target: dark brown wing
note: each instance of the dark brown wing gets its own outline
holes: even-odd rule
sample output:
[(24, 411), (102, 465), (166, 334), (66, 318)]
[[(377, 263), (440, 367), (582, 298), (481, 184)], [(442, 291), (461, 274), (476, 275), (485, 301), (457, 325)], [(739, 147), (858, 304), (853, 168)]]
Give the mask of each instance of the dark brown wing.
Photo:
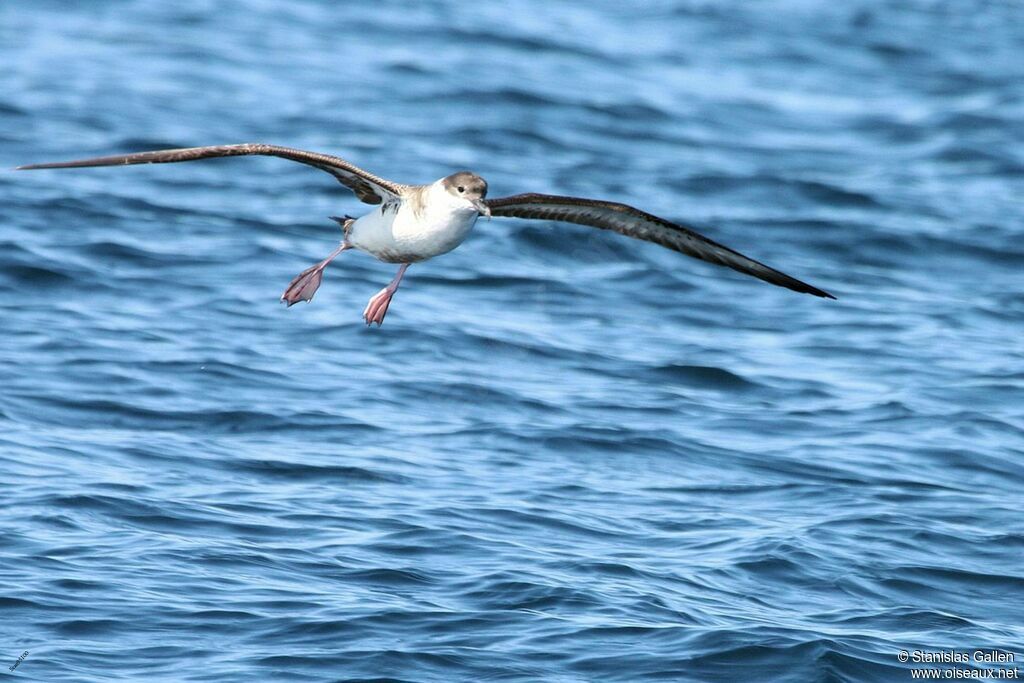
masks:
[(695, 258), (731, 268), (778, 286), (821, 297), (835, 299), (831, 294), (796, 279), (711, 240), (690, 229), (621, 203), (531, 193), (485, 200), (493, 215), (569, 222), (609, 230), (631, 237), (656, 243)]
[(338, 157), (273, 145), (258, 143), (238, 144), (162, 150), (63, 162), (47, 163), (20, 166), (17, 170), (65, 168), (182, 162), (217, 157), (253, 155), (275, 156), (305, 164), (326, 171), (355, 193), (360, 200), (369, 204), (379, 204), (384, 200), (400, 196), (405, 186), (382, 179)]

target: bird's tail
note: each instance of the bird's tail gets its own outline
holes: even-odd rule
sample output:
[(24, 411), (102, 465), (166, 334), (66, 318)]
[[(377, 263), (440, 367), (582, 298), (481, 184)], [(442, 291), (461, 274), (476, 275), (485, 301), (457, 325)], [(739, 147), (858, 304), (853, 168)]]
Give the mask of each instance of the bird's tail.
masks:
[(346, 215), (342, 217), (336, 216), (330, 216), (328, 217), (338, 223), (343, 228), (343, 234), (346, 239), (348, 238), (351, 227), (355, 220), (355, 218)]

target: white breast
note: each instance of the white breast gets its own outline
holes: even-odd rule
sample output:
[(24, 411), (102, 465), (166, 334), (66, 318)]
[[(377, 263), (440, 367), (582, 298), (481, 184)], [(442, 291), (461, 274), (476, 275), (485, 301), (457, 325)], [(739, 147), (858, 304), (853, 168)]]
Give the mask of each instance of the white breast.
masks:
[(419, 194), (413, 194), (405, 198), (398, 204), (385, 204), (356, 220), (350, 231), (348, 239), (353, 246), (386, 262), (407, 263), (425, 260), (452, 250), (467, 237), (478, 216), (476, 211), (448, 193), (438, 181), (427, 187)]

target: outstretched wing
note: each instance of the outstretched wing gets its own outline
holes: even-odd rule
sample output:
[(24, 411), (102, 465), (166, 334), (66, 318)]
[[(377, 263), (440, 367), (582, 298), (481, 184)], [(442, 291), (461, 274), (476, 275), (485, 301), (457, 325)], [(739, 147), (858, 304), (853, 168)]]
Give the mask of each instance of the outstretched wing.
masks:
[(493, 216), (503, 216), (560, 221), (590, 226), (613, 231), (631, 237), (656, 243), (695, 258), (731, 268), (775, 285), (825, 298), (836, 298), (828, 293), (774, 269), (709, 239), (690, 229), (620, 203), (578, 198), (529, 193), (486, 200)]
[(182, 162), (217, 157), (253, 155), (274, 156), (302, 163), (330, 173), (341, 183), (352, 190), (362, 202), (379, 205), (382, 201), (400, 196), (406, 186), (385, 180), (366, 171), (339, 157), (262, 143), (240, 144), (162, 150), (62, 162), (35, 164), (20, 166), (17, 170), (65, 168)]

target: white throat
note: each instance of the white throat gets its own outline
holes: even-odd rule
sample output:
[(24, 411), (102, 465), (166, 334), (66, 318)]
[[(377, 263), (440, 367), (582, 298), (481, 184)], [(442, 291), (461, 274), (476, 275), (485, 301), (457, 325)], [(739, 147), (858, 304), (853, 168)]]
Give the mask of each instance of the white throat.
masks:
[(428, 213), (443, 214), (447, 216), (476, 213), (476, 209), (464, 198), (454, 195), (445, 188), (443, 179), (439, 179), (430, 185), (424, 198)]

